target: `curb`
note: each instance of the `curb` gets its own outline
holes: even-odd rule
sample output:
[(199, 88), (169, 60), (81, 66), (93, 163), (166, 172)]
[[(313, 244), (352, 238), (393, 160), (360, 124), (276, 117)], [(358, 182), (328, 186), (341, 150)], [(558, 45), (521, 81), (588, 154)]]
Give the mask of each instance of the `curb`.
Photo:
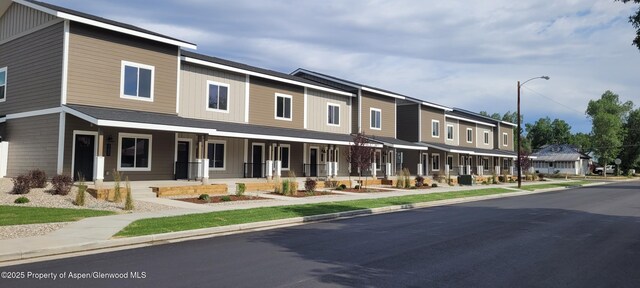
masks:
[[(88, 253), (92, 254), (111, 251), (111, 249), (121, 250), (146, 246), (171, 243), (243, 233), (300, 225), (312, 222), (319, 222), (331, 220), (397, 212), (423, 208), (452, 205), (456, 204), (503, 198), (522, 196), (578, 188), (575, 186), (570, 187), (557, 187), (532, 191), (516, 191), (490, 195), (466, 197), (451, 199), (409, 204), (388, 206), (376, 208), (356, 210), (283, 219), (223, 226), (150, 235), (87, 242), (61, 246), (30, 250), (17, 251), (12, 253), (0, 254), (0, 267), (10, 261), (31, 260), (51, 256), (59, 256), (76, 253)], [(603, 182), (597, 182), (579, 186), (593, 186), (607, 184)]]

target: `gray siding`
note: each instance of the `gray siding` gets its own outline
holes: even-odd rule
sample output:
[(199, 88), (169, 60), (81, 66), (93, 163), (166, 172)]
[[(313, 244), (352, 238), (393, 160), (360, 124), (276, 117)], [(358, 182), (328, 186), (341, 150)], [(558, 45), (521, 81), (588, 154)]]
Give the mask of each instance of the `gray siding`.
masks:
[(417, 142), (420, 141), (419, 132), (419, 117), (420, 109), (419, 104), (413, 104), (409, 105), (397, 105), (397, 120), (396, 124), (397, 134), (397, 138), (400, 139), (413, 142)]
[(6, 102), (0, 102), (0, 115), (50, 108), (60, 106), (61, 96), (63, 46), (63, 35), (64, 27), (62, 22), (28, 35), (0, 45), (0, 67), (7, 67)]
[[(421, 105), (421, 119), (422, 131), (421, 140), (425, 142), (436, 143), (445, 143), (446, 134), (442, 132), (446, 132), (446, 128), (444, 111), (434, 108)], [(437, 120), (440, 124), (440, 137), (432, 137), (432, 120)]]
[(58, 140), (58, 134), (60, 114), (51, 114), (39, 116), (9, 120), (6, 122), (7, 136), (6, 141), (9, 141), (8, 164), (7, 177), (13, 177), (26, 172), (32, 169), (41, 169), (50, 177), (56, 174), (57, 170)]
[(5, 12), (0, 19), (0, 41), (3, 41), (13, 37), (19, 37), (19, 36), (34, 30), (38, 27), (56, 19), (55, 16), (39, 11), (17, 3), (13, 3)]
[[(243, 178), (244, 148), (244, 139), (238, 138), (210, 137), (208, 139), (213, 142), (218, 141), (224, 141), (225, 145), (225, 170), (209, 170), (209, 179), (232, 178)], [(194, 141), (194, 146), (198, 144)]]
[[(216, 69), (199, 66), (182, 62), (181, 70), (179, 115), (185, 117), (211, 120), (235, 122), (244, 122), (245, 118), (245, 111), (246, 75), (239, 74)], [(207, 91), (208, 81), (212, 81), (229, 85), (228, 106), (228, 112), (217, 111), (207, 109), (208, 105), (208, 98)]]
[[(445, 140), (445, 144), (450, 145), (459, 145), (460, 141), (460, 135), (458, 121), (454, 119), (451, 119), (447, 120), (444, 126), (443, 135)], [(452, 125), (453, 127), (453, 138), (454, 139), (450, 140), (447, 138), (447, 125)]]
[[(391, 137), (396, 137), (396, 127), (395, 123), (396, 119), (396, 109), (395, 98), (383, 96), (363, 91), (362, 93), (362, 129), (367, 135)], [(373, 129), (370, 128), (371, 108), (381, 109), (381, 130)]]
[[(349, 97), (308, 88), (307, 91), (307, 129), (312, 130), (333, 133), (338, 133), (349, 134), (351, 120), (349, 117), (349, 111), (351, 108), (349, 104)], [(328, 124), (328, 103), (339, 105), (340, 117), (338, 126)]]
[[(476, 133), (476, 128), (474, 123), (465, 122), (463, 121), (459, 121), (459, 135), (460, 139), (459, 142), (459, 146), (466, 147), (476, 147), (475, 143), (478, 139)], [(467, 142), (467, 130), (468, 128), (472, 129), (472, 133), (473, 137), (471, 143)]]
[[(477, 145), (478, 148), (487, 149), (492, 149), (494, 148), (493, 143), (494, 135), (492, 127), (487, 126), (478, 124), (476, 126), (476, 137), (479, 141), (476, 141)], [(484, 139), (484, 133), (487, 132), (489, 136), (488, 143), (489, 144), (485, 144)]]

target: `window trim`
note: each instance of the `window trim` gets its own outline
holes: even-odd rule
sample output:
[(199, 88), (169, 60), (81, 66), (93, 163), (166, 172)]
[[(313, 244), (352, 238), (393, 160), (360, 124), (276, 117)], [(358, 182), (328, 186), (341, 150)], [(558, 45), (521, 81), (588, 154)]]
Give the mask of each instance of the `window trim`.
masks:
[[(279, 93), (275, 93), (274, 100), (274, 118), (278, 120), (288, 121), (292, 121), (293, 117), (293, 100), (292, 95), (285, 94)], [(277, 102), (278, 97), (289, 98), (290, 100), (290, 106), (291, 104), (290, 111), (291, 113), (290, 118), (282, 117), (277, 116), (278, 106), (278, 100)], [(284, 108), (286, 107), (283, 107), (283, 117), (285, 113), (284, 114), (285, 109)]]
[(0, 99), (0, 102), (5, 102), (7, 97), (8, 77), (8, 66), (4, 66), (6, 67), (0, 67), (0, 72), (4, 72), (5, 77), (4, 78), (4, 85), (3, 83), (4, 89), (4, 97)]
[[(147, 172), (152, 170), (152, 155), (153, 149), (152, 142), (153, 134), (149, 134), (123, 133), (121, 131), (118, 135), (118, 144), (117, 167), (118, 171), (147, 171)], [(148, 152), (149, 156), (148, 163), (147, 167), (121, 167), (122, 142), (122, 138), (146, 139), (150, 140), (149, 141), (149, 150)]]
[[(431, 156), (432, 156), (431, 160), (431, 171), (440, 171), (440, 154), (434, 153), (432, 153)], [(438, 158), (437, 163), (438, 164), (437, 168), (434, 168), (434, 159)]]
[[(278, 155), (280, 159), (279, 161), (281, 161), (281, 170), (284, 171), (290, 171), (291, 167), (291, 145), (289, 144), (280, 144), (278, 150)], [(282, 148), (284, 147), (288, 148), (288, 158), (287, 156), (288, 162), (288, 166), (286, 169), (282, 164)]]
[[(340, 105), (336, 103), (328, 102), (327, 105), (327, 125), (329, 126), (340, 127), (341, 123), (340, 118)], [(331, 123), (329, 121), (330, 118), (328, 116), (330, 115), (328, 115), (330, 107), (336, 107), (338, 110), (338, 122), (337, 124)]]
[[(438, 120), (432, 119), (431, 124), (432, 127), (431, 128), (432, 131), (431, 136), (433, 138), (440, 138), (440, 121)], [(437, 130), (434, 130), (434, 124), (437, 124)], [(438, 133), (435, 133), (436, 132)]]
[(489, 131), (483, 131), (483, 142), (485, 145), (489, 145), (490, 143), (490, 141), (489, 137), (490, 139)]
[[(155, 67), (150, 65), (141, 64), (139, 63), (122, 60), (121, 62), (120, 97), (124, 99), (135, 100), (149, 102), (153, 102), (154, 100), (155, 73)], [(124, 91), (125, 85), (125, 67), (127, 66), (151, 70), (150, 96), (149, 98), (141, 97), (140, 96), (126, 95)], [(138, 91), (139, 89), (139, 73), (138, 75)]]
[[(455, 128), (453, 124), (447, 124), (447, 133), (446, 140), (452, 141), (455, 140)], [(451, 138), (449, 137), (449, 133), (448, 133), (449, 128), (451, 128)]]
[[(229, 113), (230, 100), (230, 96), (229, 96), (231, 88), (229, 84), (219, 82), (211, 80), (207, 80), (206, 83), (205, 105), (206, 112), (207, 111), (223, 113)], [(227, 89), (227, 108), (225, 109), (221, 109), (211, 108), (209, 107), (210, 87), (212, 85), (220, 86), (228, 88)]]
[[(466, 131), (466, 142), (469, 143), (473, 143), (473, 129), (471, 128), (467, 128)], [(471, 141), (470, 139), (471, 137)]]
[(508, 134), (509, 133), (503, 132), (503, 146), (507, 147), (508, 145)]
[[(209, 149), (208, 145), (211, 144), (222, 144), (224, 145), (223, 154), (223, 167), (208, 167), (209, 170), (220, 171), (226, 171), (227, 155), (227, 140), (209, 139), (206, 141), (207, 149), (207, 155), (204, 156), (208, 158), (208, 153)], [(211, 162), (211, 159), (208, 160)]]
[[(371, 106), (369, 116), (369, 119), (370, 129), (375, 130), (382, 130), (382, 110), (378, 108), (372, 108)], [(380, 127), (373, 127), (371, 121), (373, 117), (372, 116), (372, 112), (374, 112), (374, 111), (378, 112), (380, 115)]]

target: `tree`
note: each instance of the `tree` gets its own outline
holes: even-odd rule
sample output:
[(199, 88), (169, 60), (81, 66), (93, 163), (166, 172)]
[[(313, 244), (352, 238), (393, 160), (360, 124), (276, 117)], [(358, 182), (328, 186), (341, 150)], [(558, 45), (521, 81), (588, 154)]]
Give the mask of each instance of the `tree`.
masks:
[(555, 120), (551, 123), (552, 131), (553, 138), (551, 143), (554, 144), (564, 144), (568, 143), (572, 135), (571, 132), (571, 127), (568, 123), (563, 120), (557, 119), (553, 119)]
[(577, 147), (579, 151), (585, 154), (587, 154), (593, 151), (593, 144), (591, 139), (591, 135), (584, 133), (579, 132), (571, 136), (571, 137), (568, 142), (568, 143)]
[(571, 126), (563, 120), (557, 119), (552, 120), (548, 117), (538, 119), (534, 124), (526, 124), (525, 127), (527, 134), (526, 138), (531, 141), (531, 147), (534, 151), (545, 145), (552, 144), (568, 144), (572, 136), (571, 131)]
[[(592, 131), (593, 149), (598, 159), (599, 165), (606, 165), (612, 161), (619, 154), (621, 150), (624, 138), (624, 129), (623, 125), (629, 112), (633, 108), (633, 103), (629, 101), (622, 103), (618, 95), (610, 91), (605, 91), (599, 100), (590, 100), (587, 108), (586, 113), (592, 122)], [(606, 168), (604, 172), (606, 177)]]
[(353, 143), (345, 153), (345, 160), (349, 163), (351, 163), (351, 167), (357, 169), (359, 180), (361, 180), (362, 174), (365, 170), (369, 168), (371, 164), (374, 152), (369, 140), (364, 133), (352, 134), (353, 138)]
[(635, 168), (640, 165), (640, 107), (639, 109), (634, 110), (629, 113), (627, 121), (624, 126), (625, 134), (626, 134), (623, 141), (623, 147), (619, 157), (622, 161), (621, 167), (625, 170)]
[[(639, 7), (635, 14), (629, 17), (629, 21), (636, 30), (636, 36), (634, 40), (633, 41), (633, 45), (635, 45), (639, 50), (640, 48), (640, 9)], [(640, 3), (640, 0), (615, 0), (625, 3), (631, 2)]]

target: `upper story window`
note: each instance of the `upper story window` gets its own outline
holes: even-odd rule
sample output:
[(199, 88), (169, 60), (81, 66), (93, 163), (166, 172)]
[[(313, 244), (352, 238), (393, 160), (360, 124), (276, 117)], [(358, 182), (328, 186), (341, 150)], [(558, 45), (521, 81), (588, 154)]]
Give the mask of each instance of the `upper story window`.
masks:
[(122, 61), (121, 82), (121, 97), (124, 98), (148, 101), (153, 101), (154, 91), (154, 67), (147, 65), (124, 61)]
[(454, 126), (452, 125), (447, 125), (447, 140), (454, 140)]
[(467, 128), (466, 133), (466, 140), (468, 143), (472, 143), (473, 141), (473, 132), (472, 128)]
[(207, 110), (226, 112), (228, 112), (228, 103), (229, 85), (227, 84), (219, 83), (211, 81), (207, 81), (207, 95), (208, 101)]
[(340, 106), (336, 104), (329, 103), (328, 106), (328, 125), (332, 125), (339, 126), (340, 124)]
[(275, 118), (281, 120), (287, 120), (292, 121), (292, 96), (290, 95), (276, 93), (275, 95), (276, 99), (275, 104)]
[(483, 135), (484, 137), (484, 144), (488, 145), (489, 144), (490, 136), (488, 131), (484, 131)]
[(373, 129), (380, 130), (381, 128), (381, 110), (376, 108), (370, 108), (370, 128)]
[(439, 130), (440, 124), (439, 126), (440, 122), (437, 120), (432, 120), (432, 137), (434, 137), (439, 138), (440, 134)]
[(135, 134), (119, 133), (119, 146), (118, 169), (120, 171), (151, 171), (151, 145), (152, 136), (147, 134)]
[(207, 157), (209, 160), (209, 169), (214, 170), (225, 170), (225, 158), (226, 152), (225, 154), (226, 141), (209, 141), (207, 145), (208, 145), (207, 150)]
[(508, 138), (509, 138), (507, 133), (503, 133), (503, 146), (508, 146)]
[(2, 102), (6, 100), (6, 90), (7, 82), (7, 67), (2, 67), (4, 68), (0, 68), (0, 102)]

